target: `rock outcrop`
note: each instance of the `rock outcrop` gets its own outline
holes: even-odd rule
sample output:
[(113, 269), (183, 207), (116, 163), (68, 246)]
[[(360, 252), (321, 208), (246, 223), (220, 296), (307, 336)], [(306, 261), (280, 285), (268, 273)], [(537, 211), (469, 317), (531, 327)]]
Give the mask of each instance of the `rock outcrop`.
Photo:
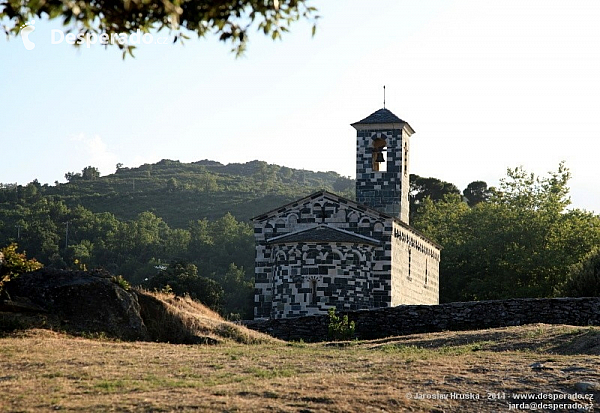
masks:
[(33, 272), (22, 274), (5, 284), (5, 290), (10, 299), (0, 303), (0, 311), (37, 313), (44, 318), (44, 322), (54, 327), (70, 332), (102, 333), (108, 336), (125, 340), (149, 340), (148, 332), (140, 313), (140, 307), (136, 294), (122, 288), (109, 273), (100, 270), (90, 271), (67, 271), (44, 268)]

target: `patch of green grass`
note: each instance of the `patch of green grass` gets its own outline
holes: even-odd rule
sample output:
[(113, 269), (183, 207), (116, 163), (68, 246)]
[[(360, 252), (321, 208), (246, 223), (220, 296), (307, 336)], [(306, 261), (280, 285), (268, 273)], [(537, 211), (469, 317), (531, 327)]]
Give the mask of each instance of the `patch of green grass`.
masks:
[(548, 331), (547, 327), (543, 325), (539, 325), (536, 329), (528, 331), (525, 333), (525, 337), (530, 339), (542, 337), (546, 335)]
[(445, 346), (435, 350), (436, 351), (442, 354), (449, 355), (460, 355), (469, 353), (477, 351), (482, 351), (486, 350), (490, 346), (498, 343), (491, 341), (477, 341), (469, 344), (456, 346)]
[(121, 392), (126, 386), (126, 382), (121, 379), (116, 379), (114, 380), (101, 380), (95, 383), (94, 383), (93, 387), (97, 390), (103, 392), (110, 393), (114, 393)]

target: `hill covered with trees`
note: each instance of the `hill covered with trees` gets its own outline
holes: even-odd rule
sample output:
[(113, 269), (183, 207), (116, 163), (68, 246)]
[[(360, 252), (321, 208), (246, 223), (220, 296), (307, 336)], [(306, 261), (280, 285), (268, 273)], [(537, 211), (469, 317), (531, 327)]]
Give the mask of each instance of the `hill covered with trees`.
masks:
[[(134, 168), (117, 167), (116, 173), (101, 178), (96, 168), (89, 166), (80, 173), (67, 172), (65, 184), (41, 185), (36, 180), (26, 185), (0, 184), (0, 248), (16, 262), (24, 259), (23, 251), (43, 265), (63, 269), (82, 269), (103, 268), (133, 284), (190, 295), (231, 318), (251, 318), (253, 305), (254, 240), (249, 218), (321, 189), (325, 189), (349, 198), (354, 198), (354, 180), (332, 172), (302, 171), (258, 161), (225, 165), (209, 160), (192, 163), (164, 160)], [(561, 295), (597, 295), (600, 287), (597, 275), (600, 239), (600, 218), (591, 212), (569, 209), (568, 169), (562, 164), (546, 177), (537, 177), (520, 168), (510, 169), (498, 188), (489, 188), (485, 182), (475, 180), (461, 192), (453, 183), (411, 175), (411, 224), (443, 246), (440, 272), (441, 302), (519, 297), (545, 297)]]
[(259, 161), (226, 165), (208, 160), (190, 163), (168, 160), (158, 162), (130, 169), (117, 164), (116, 173), (102, 177), (94, 166), (85, 167), (81, 173), (69, 172), (65, 174), (67, 183), (48, 186), (34, 181), (26, 185), (0, 184), (0, 247), (15, 243), (30, 256), (48, 266), (67, 269), (103, 268), (115, 274), (122, 274), (129, 282), (159, 288), (168, 287), (181, 295), (186, 292), (231, 317), (251, 317), (254, 263), (254, 240), (249, 218), (320, 189), (331, 190), (348, 197), (352, 197), (354, 181), (333, 172), (316, 172), (292, 169)]
[(120, 219), (130, 220), (143, 212), (151, 211), (173, 227), (183, 228), (192, 220), (206, 218), (213, 221), (228, 212), (241, 221), (246, 221), (256, 215), (319, 189), (334, 191), (348, 196), (352, 195), (354, 182), (334, 172), (317, 172), (293, 169), (255, 160), (244, 164), (232, 164), (224, 165), (218, 162), (207, 160), (191, 163), (184, 163), (166, 159), (154, 164), (146, 164), (136, 168), (126, 168), (119, 164), (114, 174), (101, 177), (97, 169), (91, 166), (84, 168), (81, 173), (69, 172), (64, 175), (69, 183), (52, 186), (42, 186), (33, 182), (21, 188), (6, 186), (0, 193), (0, 201), (30, 200), (39, 196), (50, 196), (63, 201), (70, 207), (80, 205), (93, 212), (110, 212)]

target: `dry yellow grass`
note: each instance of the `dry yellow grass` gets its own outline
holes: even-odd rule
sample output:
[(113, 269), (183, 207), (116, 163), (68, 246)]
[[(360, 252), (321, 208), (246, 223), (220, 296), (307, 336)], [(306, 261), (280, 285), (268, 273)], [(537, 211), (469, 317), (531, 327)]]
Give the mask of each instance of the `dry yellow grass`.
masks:
[[(0, 339), (0, 411), (16, 412), (61, 411), (190, 411), (357, 412), (442, 411), (486, 412), (509, 411), (512, 393), (564, 395), (576, 393), (576, 383), (600, 381), (599, 328), (534, 325), (472, 332), (451, 332), (402, 337), (366, 342), (313, 344), (272, 342), (255, 345), (244, 345), (230, 341), (217, 345), (175, 345), (162, 343), (122, 342), (76, 338), (45, 330), (34, 330), (12, 334)], [(451, 399), (451, 395), (479, 395), (479, 400)], [(449, 395), (443, 400), (419, 399), (420, 395)], [(587, 393), (593, 398), (597, 409), (600, 395), (593, 387)], [(542, 368), (532, 368), (533, 363), (543, 363)]]
[[(190, 344), (216, 344), (232, 341), (245, 344), (273, 343), (281, 341), (272, 337), (225, 320), (217, 313), (188, 296), (179, 297), (172, 294), (136, 289), (135, 291), (141, 308), (140, 312), (147, 329), (150, 341)], [(104, 336), (103, 333), (89, 333), (63, 324), (63, 320), (56, 315), (44, 313), (16, 313), (0, 312), (0, 332), (13, 329), (42, 328), (90, 337)]]
[(271, 343), (280, 341), (269, 336), (225, 320), (217, 313), (198, 302), (193, 300), (188, 296), (182, 297), (160, 292), (152, 292), (145, 290), (135, 290), (143, 310), (144, 321), (152, 337), (158, 341), (181, 343), (198, 343), (213, 344), (232, 340), (239, 343), (248, 344)]

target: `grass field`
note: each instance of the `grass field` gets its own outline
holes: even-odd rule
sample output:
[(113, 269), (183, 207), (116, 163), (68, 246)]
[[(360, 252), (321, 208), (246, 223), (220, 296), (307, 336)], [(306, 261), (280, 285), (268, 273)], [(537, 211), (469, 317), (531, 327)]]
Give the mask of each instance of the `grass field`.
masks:
[(600, 398), (600, 327), (532, 325), (528, 326), (468, 332), (451, 332), (417, 335), (362, 342), (310, 344), (275, 342), (250, 345), (228, 342), (216, 345), (177, 345), (161, 343), (129, 342), (80, 338), (45, 330), (28, 330), (0, 337), (0, 412), (56, 411), (162, 411), (273, 412), (456, 412), (526, 411), (518, 398), (531, 393), (547, 406), (538, 411), (561, 411), (573, 411), (571, 398), (578, 397), (581, 411), (598, 411)]

